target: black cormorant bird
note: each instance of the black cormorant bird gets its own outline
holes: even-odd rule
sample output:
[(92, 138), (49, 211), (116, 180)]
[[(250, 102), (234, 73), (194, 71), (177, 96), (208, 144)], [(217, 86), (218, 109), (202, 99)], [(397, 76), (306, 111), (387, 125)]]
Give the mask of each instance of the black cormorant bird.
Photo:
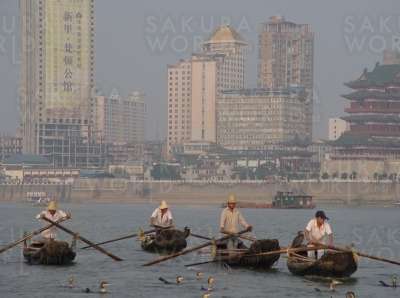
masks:
[(349, 291), (348, 293), (347, 291), (346, 298), (355, 298), (355, 294), (354, 293)]
[(393, 277), (392, 280), (392, 285), (387, 284), (383, 281), (379, 281), (380, 284), (385, 287), (397, 287), (396, 283), (397, 281), (396, 277)]
[(213, 285), (214, 277), (210, 277), (208, 280), (208, 289), (205, 289), (202, 285), (201, 288), (203, 290), (213, 291)]
[[(178, 276), (176, 280), (176, 284), (176, 285), (180, 285), (180, 283), (183, 279), (183, 277), (182, 276)], [(175, 283), (168, 282), (168, 281), (161, 277), (158, 279), (163, 282), (165, 283), (163, 284), (175, 284)]]
[(203, 273), (199, 271), (200, 272), (197, 272), (196, 280), (197, 279), (198, 281), (201, 277), (201, 276)]
[[(332, 281), (330, 285), (330, 291), (334, 292), (335, 291), (335, 287), (334, 286), (338, 284), (341, 284), (341, 282), (337, 280), (333, 279), (332, 280)], [(314, 288), (316, 291), (321, 292), (321, 290), (317, 288)]]
[(209, 293), (204, 293), (202, 296), (202, 298), (207, 298), (214, 293), (211, 293), (213, 292)]
[[(100, 293), (104, 293), (106, 292), (105, 287), (109, 286), (110, 284), (106, 282), (102, 282), (99, 286), (99, 291)], [(93, 292), (88, 288), (84, 289), (86, 290), (82, 290), (83, 292), (88, 293), (95, 293)]]
[(304, 233), (303, 231), (299, 231), (298, 234), (299, 235), (295, 237), (292, 243), (292, 248), (299, 248), (303, 242), (304, 238)]
[(69, 283), (68, 287), (71, 288), (73, 288), (73, 283), (74, 277), (70, 277), (69, 279)]

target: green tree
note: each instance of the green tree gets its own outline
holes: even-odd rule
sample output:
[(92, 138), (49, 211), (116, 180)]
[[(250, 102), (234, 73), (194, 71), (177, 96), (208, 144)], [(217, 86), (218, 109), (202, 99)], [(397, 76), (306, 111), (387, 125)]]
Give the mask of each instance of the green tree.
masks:
[(113, 173), (117, 174), (121, 174), (125, 172), (124, 171), (123, 168), (117, 167), (115, 169), (114, 167)]
[(376, 180), (378, 179), (378, 174), (376, 171), (373, 176), (375, 181)]
[(320, 176), (316, 173), (312, 173), (310, 176), (310, 179), (318, 179), (319, 177)]
[(241, 174), (240, 172), (239, 179), (243, 181), (243, 180), (247, 180), (247, 173), (246, 172), (242, 172)]
[(230, 176), (231, 180), (236, 180), (236, 174), (233, 174)]
[(348, 177), (348, 173), (346, 172), (344, 172), (341, 174), (341, 178), (342, 180), (346, 180)]
[(258, 180), (265, 180), (266, 174), (266, 172), (265, 168), (261, 165), (257, 167), (255, 171), (255, 175)]
[(178, 180), (182, 179), (180, 175), (177, 171), (176, 167), (165, 164), (156, 164), (151, 171), (150, 174), (155, 180)]
[(397, 175), (397, 173), (391, 173), (388, 177), (389, 180), (393, 180), (396, 179)]
[(323, 180), (329, 179), (329, 174), (326, 172), (325, 171), (321, 177), (323, 179), (325, 179)]
[(350, 179), (353, 180), (355, 180), (357, 175), (357, 173), (358, 172), (354, 171), (350, 174)]
[(339, 175), (337, 171), (336, 171), (332, 174), (332, 178), (338, 178)]
[(255, 180), (256, 174), (251, 170), (248, 171), (248, 176), (250, 180)]

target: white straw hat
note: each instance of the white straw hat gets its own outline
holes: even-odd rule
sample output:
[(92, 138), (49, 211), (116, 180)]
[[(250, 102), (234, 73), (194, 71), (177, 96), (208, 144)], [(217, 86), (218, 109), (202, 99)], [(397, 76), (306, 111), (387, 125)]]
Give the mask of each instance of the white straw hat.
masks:
[(236, 198), (234, 194), (230, 194), (228, 197), (228, 202), (227, 200), (228, 205), (230, 203), (235, 203), (236, 205), (237, 201), (236, 203)]
[(159, 209), (164, 209), (169, 208), (169, 207), (164, 199), (163, 201), (162, 199), (161, 206), (160, 204)]
[(50, 201), (49, 205), (47, 206), (47, 210), (57, 210), (57, 204), (55, 200), (51, 200), (53, 201)]

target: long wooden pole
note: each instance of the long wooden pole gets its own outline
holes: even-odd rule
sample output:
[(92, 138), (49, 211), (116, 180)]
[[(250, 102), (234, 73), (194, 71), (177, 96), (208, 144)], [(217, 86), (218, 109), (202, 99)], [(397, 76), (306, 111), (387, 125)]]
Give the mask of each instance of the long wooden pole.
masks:
[(253, 241), (253, 242), (258, 240), (258, 239), (251, 237), (250, 237), (243, 235), (239, 235), (235, 233), (231, 233), (226, 231), (222, 232), (225, 234), (231, 235), (232, 237), (236, 237), (251, 241)]
[(121, 259), (115, 255), (107, 251), (95, 244), (88, 240), (84, 238), (78, 234), (70, 230), (51, 220), (45, 217), (43, 217), (43, 219), (54, 225), (75, 237), (88, 244), (92, 246), (96, 249), (110, 257), (117, 261), (122, 261), (122, 259)]
[(293, 253), (309, 251), (329, 248), (329, 246), (325, 245), (322, 245), (318, 246), (300, 248), (290, 249), (275, 251), (268, 252), (255, 254), (245, 255), (241, 254), (236, 256), (221, 258), (211, 261), (204, 262), (185, 265), (185, 267), (189, 267), (192, 266), (205, 264), (227, 260), (232, 260), (239, 259), (243, 257), (247, 258), (252, 257), (264, 256), (278, 254), (289, 253)]
[[(354, 253), (360, 256), (385, 262), (393, 264), (400, 265), (400, 262), (393, 261), (388, 259), (378, 257), (371, 255), (366, 254), (359, 252), (355, 252), (354, 250)], [(349, 251), (335, 246), (331, 249), (335, 250), (340, 251)]]
[[(168, 256), (157, 260), (152, 261), (142, 265), (143, 266), (150, 266), (154, 264), (162, 262), (178, 256), (183, 255), (188, 253), (199, 249), (210, 245), (213, 243), (210, 241), (192, 248), (188, 249), (185, 250)], [(219, 242), (225, 240), (226, 240), (232, 236), (228, 235), (214, 241), (216, 242), (214, 243)], [(239, 235), (248, 232), (247, 228), (246, 230), (241, 231), (237, 234)]]
[[(107, 241), (95, 244), (98, 245), (100, 245), (117, 241), (122, 240), (128, 239), (131, 238), (138, 236), (139, 236), (139, 233), (137, 233), (135, 234), (122, 237)], [(148, 231), (142, 232), (142, 236), (143, 235), (153, 232), (156, 232), (156, 230), (150, 230)], [(80, 248), (82, 249), (86, 249), (92, 246), (89, 246), (91, 245)]]
[(213, 240), (211, 238), (199, 235), (192, 233), (191, 233), (188, 235), (195, 237), (207, 240)]
[[(50, 224), (26, 236), (0, 249), (0, 253), (4, 252), (5, 251), (30, 238), (54, 226), (54, 224)], [(68, 219), (69, 218), (65, 217), (55, 222), (58, 223)]]

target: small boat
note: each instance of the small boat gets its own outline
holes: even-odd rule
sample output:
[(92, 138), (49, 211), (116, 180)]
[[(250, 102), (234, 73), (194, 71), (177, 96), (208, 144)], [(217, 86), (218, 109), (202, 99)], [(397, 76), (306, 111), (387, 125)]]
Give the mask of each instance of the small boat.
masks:
[(244, 268), (265, 269), (269, 269), (280, 259), (280, 254), (271, 255), (263, 256), (254, 256), (248, 257), (246, 256), (251, 255), (278, 250), (280, 249), (279, 242), (277, 239), (264, 239), (253, 242), (249, 247), (245, 246), (240, 240), (236, 250), (232, 251), (227, 251), (226, 241), (222, 242), (216, 244), (216, 248), (212, 247), (211, 250), (212, 251), (216, 249), (216, 253), (212, 254), (212, 259), (216, 260), (230, 256), (231, 257), (235, 257), (235, 259), (229, 260), (223, 260), (222, 262), (232, 267)]
[(187, 247), (187, 243), (186, 239), (190, 233), (190, 228), (185, 227), (183, 231), (178, 230), (174, 229), (162, 229), (158, 235), (153, 234), (142, 236), (142, 240), (141, 247), (144, 251), (153, 252), (179, 252)]
[(292, 253), (288, 255), (287, 266), (290, 272), (296, 275), (305, 276), (314, 276), (336, 278), (343, 278), (350, 277), (358, 269), (358, 264), (352, 251), (342, 251), (338, 252), (334, 251), (327, 251), (320, 259), (316, 260), (309, 259), (307, 256), (307, 252), (296, 254)]
[(23, 255), (26, 261), (27, 261), (31, 264), (57, 265), (63, 265), (71, 263), (75, 259), (76, 253), (69, 247), (68, 243), (59, 241), (43, 242), (45, 241), (32, 241), (30, 247), (24, 247), (23, 251)]

